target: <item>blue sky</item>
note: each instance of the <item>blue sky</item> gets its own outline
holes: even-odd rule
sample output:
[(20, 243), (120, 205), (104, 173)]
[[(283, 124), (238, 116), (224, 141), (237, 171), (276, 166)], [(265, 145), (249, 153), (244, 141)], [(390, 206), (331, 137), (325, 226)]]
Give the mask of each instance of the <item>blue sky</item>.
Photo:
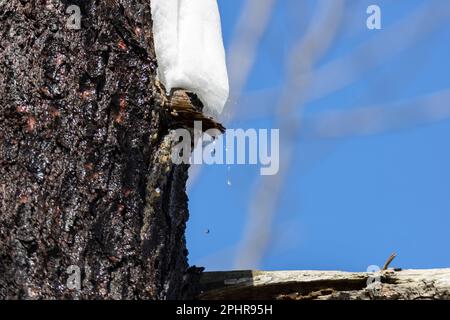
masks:
[[(393, 251), (399, 253), (393, 265), (404, 268), (436, 268), (450, 266), (450, 120), (410, 123), (406, 119), (403, 125), (368, 135), (361, 134), (334, 138), (299, 135), (288, 177), (283, 185), (272, 230), (271, 244), (260, 263), (251, 267), (270, 270), (299, 269), (317, 269), (363, 271), (371, 264), (381, 265)], [(336, 111), (345, 111), (374, 106), (395, 107), (395, 103), (404, 103), (406, 107), (419, 98), (450, 88), (450, 14), (433, 30), (425, 32), (435, 17), (432, 12), (450, 3), (443, 0), (421, 0), (371, 1), (347, 0), (341, 27), (333, 44), (313, 67), (319, 71), (353, 53), (370, 41), (378, 41), (369, 56), (361, 56), (349, 65), (348, 72), (364, 68), (360, 66), (375, 61), (374, 66), (358, 73), (352, 82), (306, 103), (303, 114), (305, 119), (321, 119), (321, 115)], [(209, 270), (234, 269), (234, 261), (247, 224), (249, 206), (259, 179), (259, 166), (204, 166), (189, 191), (191, 217), (188, 224), (187, 237), (190, 264), (204, 266)], [(241, 99), (262, 92), (267, 94), (264, 106), (237, 101), (238, 112), (228, 128), (272, 128), (274, 110), (278, 96), (286, 81), (285, 65), (295, 42), (301, 39), (309, 24), (314, 23), (317, 1), (278, 0), (266, 32), (257, 50), (257, 57)], [(244, 0), (219, 0), (225, 45), (229, 47), (234, 35), (236, 23), (244, 4)], [(398, 32), (397, 24), (414, 16), (418, 9), (428, 13), (423, 21), (411, 21), (410, 25), (419, 27), (411, 34), (418, 39), (393, 55), (389, 51), (407, 38), (406, 31)], [(366, 28), (366, 7), (377, 3), (382, 9), (382, 30), (371, 31)], [(310, 92), (320, 91), (325, 82), (340, 83), (344, 75), (326, 79), (315, 79)], [(251, 116), (240, 117), (243, 108), (249, 108)], [(441, 104), (450, 105), (450, 100), (441, 100)]]

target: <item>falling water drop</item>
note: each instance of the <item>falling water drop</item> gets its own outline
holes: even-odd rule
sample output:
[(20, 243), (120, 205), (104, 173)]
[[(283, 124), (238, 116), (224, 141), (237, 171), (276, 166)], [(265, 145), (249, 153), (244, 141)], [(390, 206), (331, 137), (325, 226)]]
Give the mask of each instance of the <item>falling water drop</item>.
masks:
[(212, 137), (213, 141), (212, 143), (213, 147), (213, 148), (211, 152), (211, 156), (215, 156), (216, 154), (216, 137), (214, 136)]
[(211, 152), (211, 155), (214, 156), (215, 156), (216, 152), (216, 145), (215, 147), (216, 143), (214, 140), (213, 144), (213, 148)]

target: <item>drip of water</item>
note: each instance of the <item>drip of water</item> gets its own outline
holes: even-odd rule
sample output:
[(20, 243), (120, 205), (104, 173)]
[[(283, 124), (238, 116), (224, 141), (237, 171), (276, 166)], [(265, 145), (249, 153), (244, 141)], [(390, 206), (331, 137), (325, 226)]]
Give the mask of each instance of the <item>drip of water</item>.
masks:
[(213, 140), (214, 139), (212, 143), (213, 144), (213, 148), (211, 152), (211, 155), (214, 156), (215, 156), (216, 152), (216, 140), (214, 136)]

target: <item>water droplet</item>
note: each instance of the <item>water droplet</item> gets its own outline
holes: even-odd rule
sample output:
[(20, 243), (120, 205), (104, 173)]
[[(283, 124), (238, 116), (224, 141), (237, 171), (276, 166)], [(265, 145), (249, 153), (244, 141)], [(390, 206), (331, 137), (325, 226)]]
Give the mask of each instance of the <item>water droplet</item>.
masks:
[(158, 195), (161, 191), (159, 187), (155, 189), (155, 191)]
[(206, 229), (205, 232), (205, 234), (210, 234), (210, 229)]

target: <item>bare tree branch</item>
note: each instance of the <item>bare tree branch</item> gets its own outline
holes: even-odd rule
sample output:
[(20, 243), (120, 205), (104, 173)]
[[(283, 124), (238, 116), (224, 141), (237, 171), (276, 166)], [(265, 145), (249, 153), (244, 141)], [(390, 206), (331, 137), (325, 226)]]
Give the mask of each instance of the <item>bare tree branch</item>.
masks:
[(294, 141), (300, 124), (300, 118), (295, 117), (295, 107), (301, 108), (308, 89), (315, 62), (324, 54), (332, 43), (340, 24), (345, 4), (343, 0), (331, 2), (327, 1), (320, 1), (317, 11), (317, 16), (305, 35), (295, 47), (287, 65), (289, 74), (286, 87), (279, 101), (277, 111), (277, 127), (281, 128), (280, 155), (280, 170), (278, 175), (261, 178), (250, 206), (246, 232), (236, 259), (236, 267), (241, 268), (257, 266), (262, 258), (270, 240), (271, 228), (276, 210), (277, 203), (289, 170), (295, 145)]
[[(347, 55), (319, 67), (312, 77), (310, 91), (305, 99), (307, 103), (312, 102), (343, 89), (358, 79), (364, 74), (379, 66), (398, 54), (412, 47), (429, 36), (447, 22), (450, 15), (450, 3), (431, 3), (427, 2), (398, 22), (388, 28), (388, 32), (380, 34), (365, 42)], [(268, 117), (273, 115), (275, 111), (276, 97), (274, 93), (264, 91), (259, 94), (253, 94), (249, 97), (244, 96), (246, 108), (241, 110), (237, 116), (241, 119), (251, 119)]]
[(234, 111), (234, 103), (238, 100), (251, 72), (253, 66), (257, 55), (257, 49), (266, 30), (270, 20), (276, 0), (248, 0), (240, 16), (237, 26), (235, 36), (228, 50), (228, 66), (231, 89), (230, 90), (231, 95), (228, 104), (225, 109), (225, 120), (229, 120), (233, 117)]
[(322, 112), (306, 120), (302, 132), (302, 139), (318, 139), (341, 138), (356, 136), (361, 136), (378, 134), (396, 130), (434, 123), (450, 119), (450, 90), (444, 90), (409, 101), (393, 103), (389, 104), (349, 110), (341, 111), (334, 111)]

